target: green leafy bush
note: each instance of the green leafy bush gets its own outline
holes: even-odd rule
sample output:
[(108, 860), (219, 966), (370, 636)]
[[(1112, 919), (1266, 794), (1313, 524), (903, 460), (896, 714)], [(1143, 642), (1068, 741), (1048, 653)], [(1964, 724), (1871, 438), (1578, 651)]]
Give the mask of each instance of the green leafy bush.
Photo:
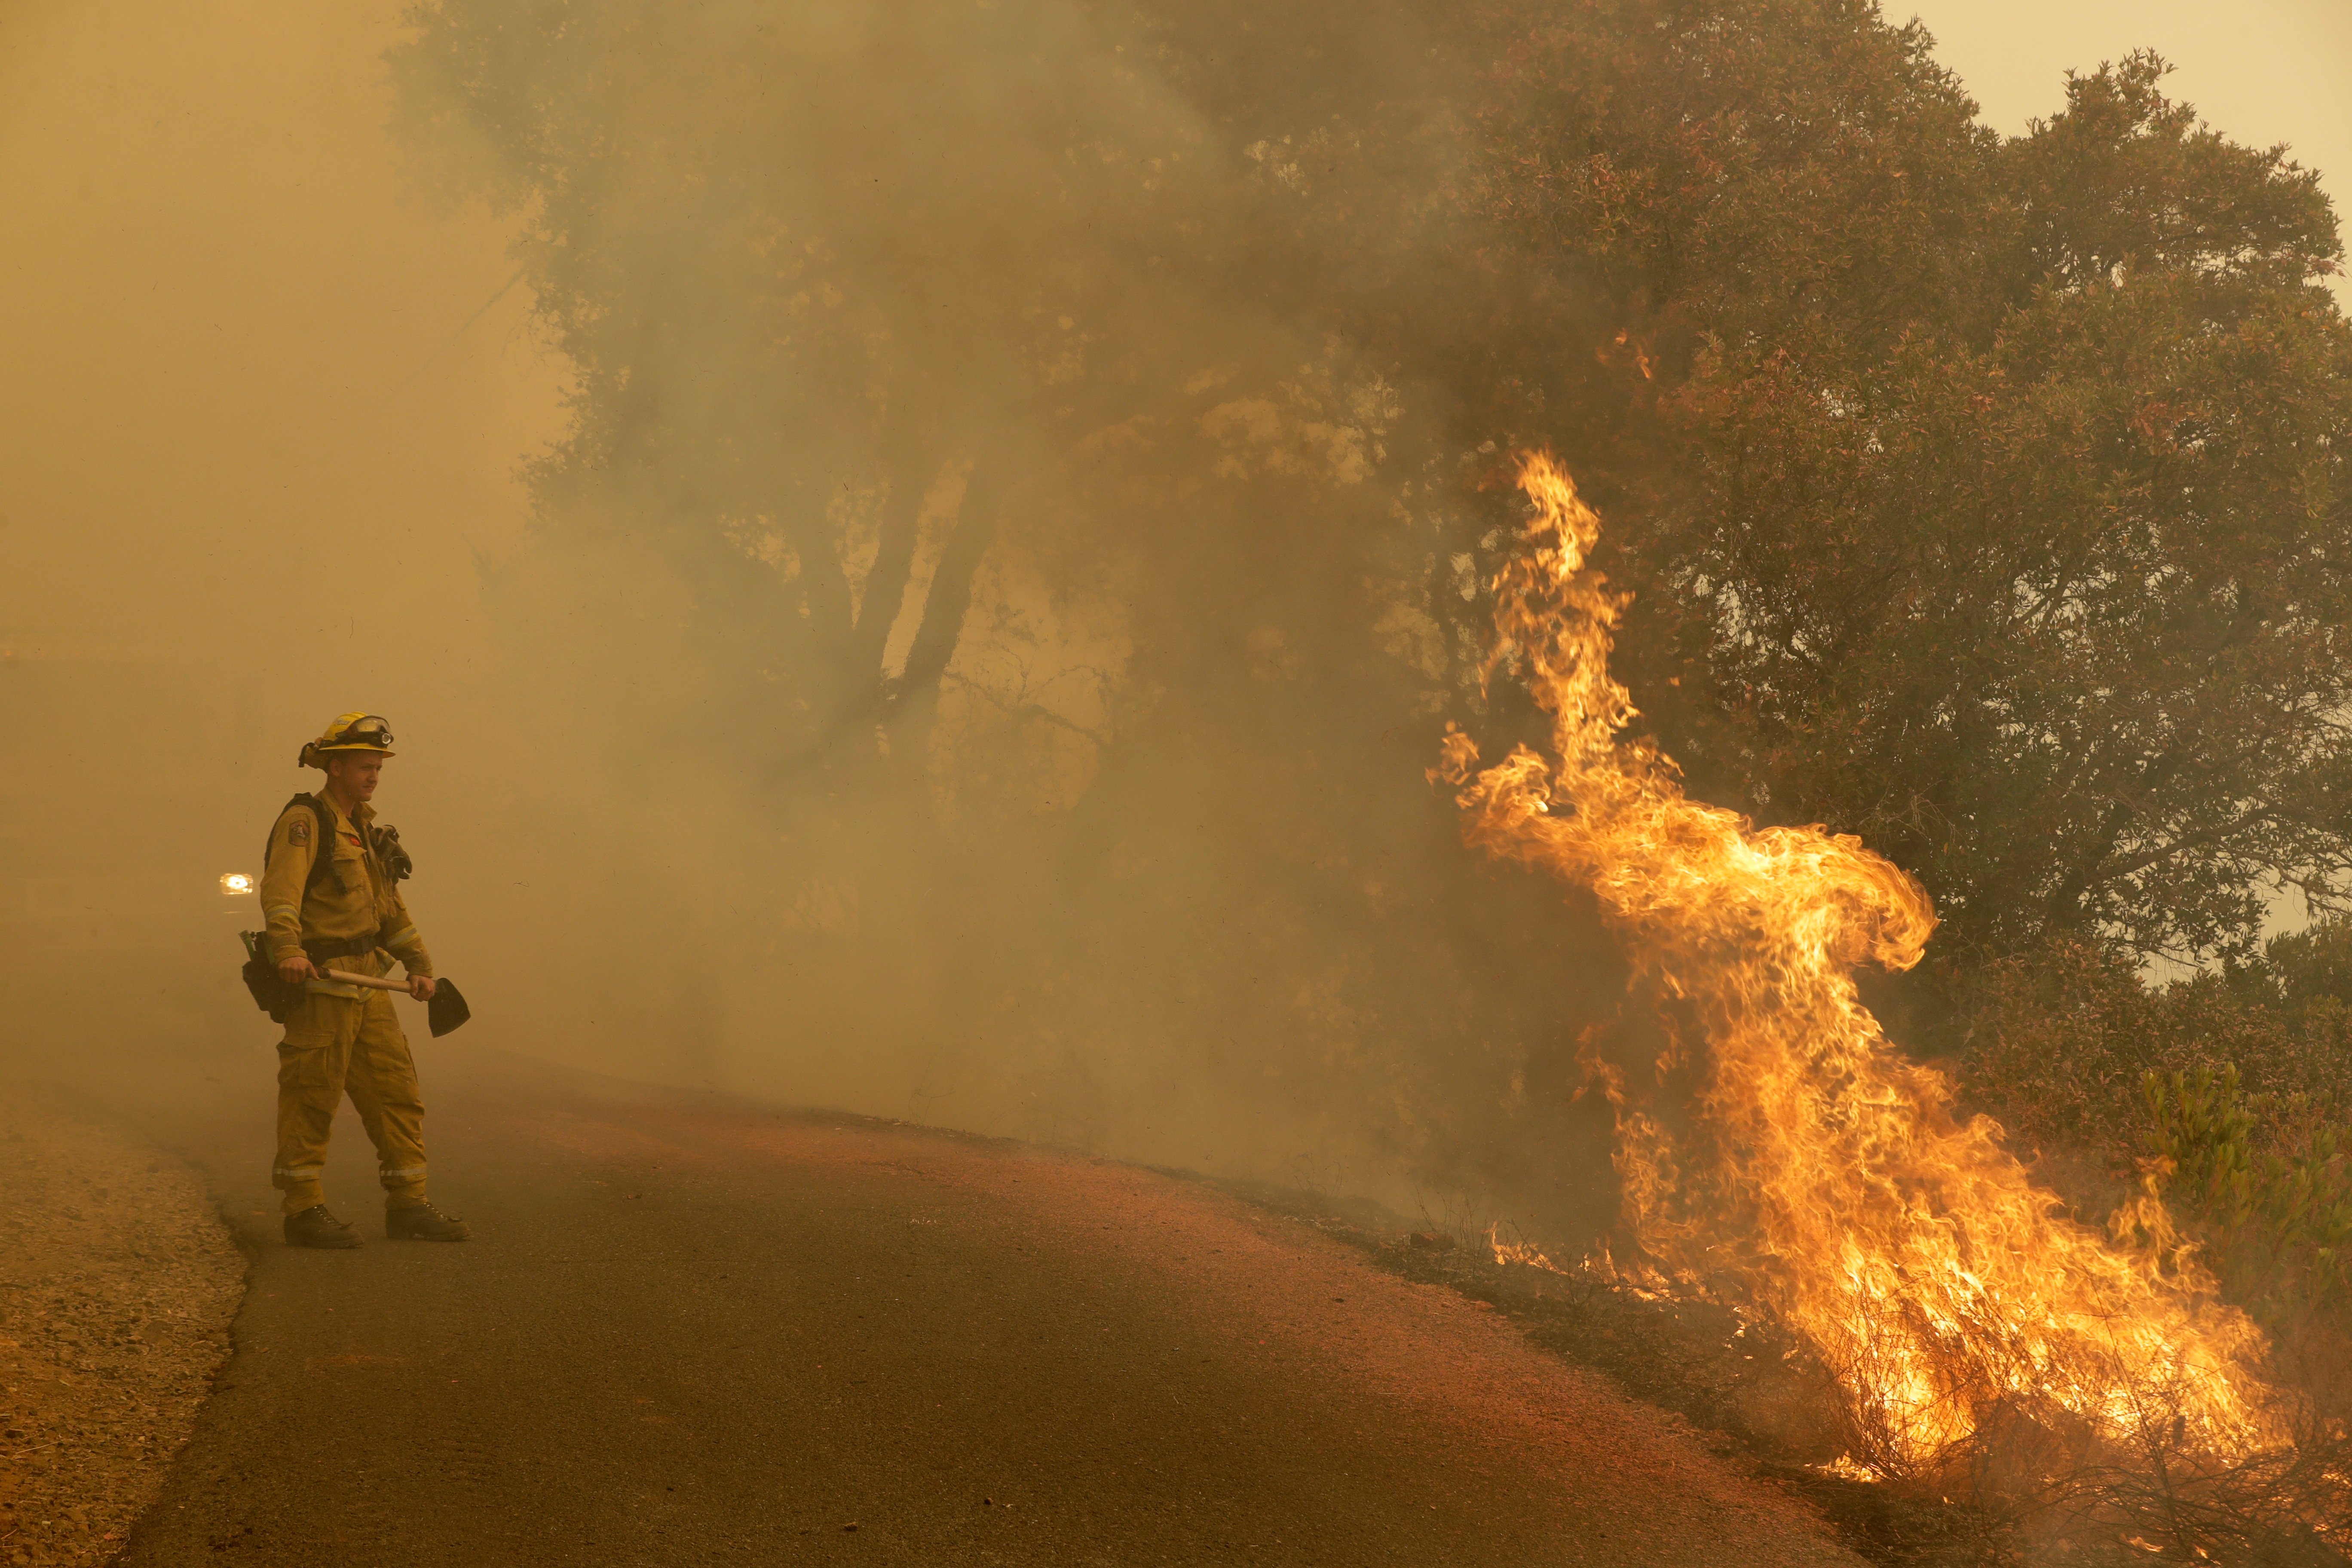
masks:
[(2143, 1080), (2141, 1143), (2170, 1205), (2194, 1221), (2210, 1239), (2209, 1250), (2225, 1289), (2273, 1321), (2342, 1309), (2346, 1303), (2346, 1256), (2352, 1244), (2352, 1163), (2347, 1161), (2341, 1121), (2302, 1094), (2248, 1098), (2234, 1063), (2147, 1073)]

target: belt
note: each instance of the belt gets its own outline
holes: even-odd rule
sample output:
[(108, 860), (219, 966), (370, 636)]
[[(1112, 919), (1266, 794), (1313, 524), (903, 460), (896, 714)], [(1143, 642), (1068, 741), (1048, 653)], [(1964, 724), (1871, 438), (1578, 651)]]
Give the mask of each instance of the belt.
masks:
[(374, 952), (379, 944), (380, 931), (373, 931), (359, 937), (332, 941), (305, 941), (300, 944), (304, 952), (314, 963), (322, 963), (337, 958), (364, 955)]

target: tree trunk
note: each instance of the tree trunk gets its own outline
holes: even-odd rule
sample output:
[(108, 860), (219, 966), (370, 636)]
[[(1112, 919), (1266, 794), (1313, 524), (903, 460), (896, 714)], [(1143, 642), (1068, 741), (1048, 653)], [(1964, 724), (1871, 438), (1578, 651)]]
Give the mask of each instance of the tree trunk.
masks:
[(867, 575), (844, 658), (845, 704), (861, 719), (878, 718), (886, 697), (883, 661), (890, 633), (901, 611), (915, 557), (923, 503), (938, 465), (929, 467), (908, 415), (895, 411), (886, 418), (882, 454), (891, 478), (891, 496), (881, 527), (876, 558)]
[(978, 571), (995, 536), (1002, 503), (996, 471), (984, 462), (976, 464), (967, 482), (954, 529), (943, 548), (926, 597), (921, 619), (903, 670), (895, 684), (887, 722), (892, 772), (904, 784), (919, 779), (927, 768), (929, 739), (936, 716), (940, 684), (956, 651), (970, 608)]

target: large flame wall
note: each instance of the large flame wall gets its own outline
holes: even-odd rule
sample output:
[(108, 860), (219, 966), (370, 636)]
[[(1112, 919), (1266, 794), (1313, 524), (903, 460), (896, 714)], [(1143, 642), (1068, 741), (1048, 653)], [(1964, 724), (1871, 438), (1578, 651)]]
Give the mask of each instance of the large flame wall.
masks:
[(1607, 666), (1621, 599), (1586, 564), (1600, 522), (1550, 458), (1526, 458), (1519, 483), (1536, 510), (1528, 549), (1496, 579), (1497, 661), (1511, 660), (1553, 721), (1553, 759), (1522, 747), (1484, 772), (1468, 736), (1451, 733), (1440, 773), (1460, 786), (1467, 841), (1491, 855), (1538, 866), (1597, 895), (1671, 1041), (1657, 1067), (1696, 1082), (1685, 1129), (1669, 1131), (1655, 1085), (1594, 1058), (1588, 1063), (1615, 1108), (1627, 1224), (1655, 1268), (1686, 1285), (1737, 1288), (1798, 1330), (1839, 1375), (1853, 1404), (1854, 1463), (1885, 1475), (1946, 1463), (1984, 1428), (2024, 1420), (2077, 1457), (2116, 1445), (2221, 1463), (2273, 1441), (2259, 1332), (2242, 1314), (2218, 1302), (2150, 1196), (2117, 1219), (2125, 1247), (2060, 1216), (1985, 1119), (1958, 1120), (1948, 1079), (1896, 1053), (1858, 996), (1852, 971), (1865, 959), (1899, 970), (1916, 963), (1936, 921), (1923, 889), (1854, 838), (1810, 827), (1757, 829), (1744, 816), (1685, 798), (1673, 760), (1623, 731), (1634, 710)]

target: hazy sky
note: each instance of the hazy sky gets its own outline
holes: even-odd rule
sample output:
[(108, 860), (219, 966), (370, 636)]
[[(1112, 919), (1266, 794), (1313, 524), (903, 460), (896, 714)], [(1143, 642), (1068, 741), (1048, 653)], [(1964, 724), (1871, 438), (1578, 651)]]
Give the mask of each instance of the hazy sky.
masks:
[[(2089, 69), (2140, 47), (2153, 47), (2177, 68), (2168, 83), (2171, 95), (2195, 104), (2209, 122), (2234, 140), (2256, 145), (2287, 142), (2299, 161), (2318, 170), (2342, 219), (2352, 194), (2352, 0), (1891, 0), (1884, 13), (1895, 22), (1915, 14), (1937, 39), (1939, 59), (1958, 72), (1992, 127), (2011, 134), (2063, 106), (2064, 72)], [(2352, 306), (2352, 286), (2338, 279), (2337, 297)]]
[(397, 36), (401, 0), (13, 0), (0, 7), (0, 656), (215, 659), (247, 670), (268, 656), (276, 687), (306, 731), (350, 704), (396, 704), (418, 664), (472, 655), (473, 552), (510, 548), (524, 512), (514, 466), (559, 427), (558, 372), (529, 342), (521, 289), (465, 325), (510, 277), (506, 228), (478, 212), (440, 216), (409, 195), (383, 128), (390, 109), (381, 53)]

